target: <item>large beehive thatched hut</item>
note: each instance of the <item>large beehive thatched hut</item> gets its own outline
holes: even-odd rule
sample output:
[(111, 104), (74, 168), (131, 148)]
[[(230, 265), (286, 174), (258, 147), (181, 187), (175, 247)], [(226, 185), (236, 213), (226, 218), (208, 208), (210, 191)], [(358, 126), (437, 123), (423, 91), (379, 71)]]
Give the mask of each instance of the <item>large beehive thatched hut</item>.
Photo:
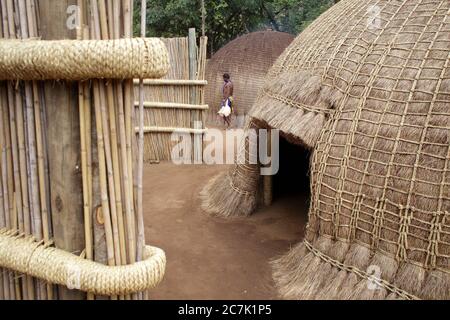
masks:
[[(274, 277), (281, 294), (287, 298), (311, 299), (324, 298), (353, 299), (450, 299), (450, 187), (449, 163), (450, 157), (450, 2), (446, 0), (420, 1), (383, 0), (379, 1), (343, 0), (326, 12), (301, 34), (279, 59), (271, 70), (263, 90), (251, 113), (253, 119), (250, 125), (259, 128), (278, 128), (289, 141), (312, 150), (311, 163), (311, 203), (306, 238), (285, 256), (274, 262)], [(248, 215), (256, 207), (259, 173), (258, 165), (236, 165), (228, 177), (213, 181), (204, 190), (206, 210), (221, 215)], [(373, 269), (381, 271), (372, 276)]]
[(252, 106), (257, 96), (257, 94), (262, 87), (268, 71), (275, 61), (293, 40), (295, 37), (287, 33), (272, 31), (261, 31), (247, 34), (240, 37), (230, 42), (216, 53), (207, 64), (206, 73), (208, 84), (206, 91), (206, 102), (210, 107), (210, 120), (215, 119), (222, 97), (223, 73), (229, 73), (235, 86), (235, 103), (237, 115), (246, 115)]

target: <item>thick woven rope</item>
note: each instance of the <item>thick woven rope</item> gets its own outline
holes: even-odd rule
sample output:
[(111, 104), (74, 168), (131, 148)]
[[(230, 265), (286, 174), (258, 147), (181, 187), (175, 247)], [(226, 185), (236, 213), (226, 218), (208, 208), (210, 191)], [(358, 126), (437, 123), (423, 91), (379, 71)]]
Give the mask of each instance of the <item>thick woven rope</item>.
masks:
[[(272, 69), (250, 115), (268, 127), (278, 128), (293, 141), (312, 150), (311, 174), (312, 194), (306, 241), (293, 249), (289, 254), (274, 262), (275, 280), (283, 297), (298, 299), (370, 299), (401, 298), (450, 299), (450, 29), (450, 2), (446, 0), (342, 0), (320, 17), (297, 38), (278, 60)], [(369, 270), (379, 270), (380, 285), (370, 287)], [(219, 181), (211, 190), (221, 188)]]
[(54, 79), (75, 80), (82, 80), (96, 78), (125, 79), (138, 78), (161, 78), (168, 72), (169, 66), (168, 52), (163, 42), (155, 38), (137, 38), (133, 39), (105, 40), (62, 40), (54, 41), (32, 40), (0, 40), (0, 80), (50, 80)]
[(162, 280), (165, 272), (166, 258), (164, 252), (160, 249), (148, 246), (145, 247), (144, 260), (131, 265), (121, 266), (108, 266), (79, 257), (62, 250), (50, 247), (46, 247), (32, 239), (14, 235), (11, 231), (0, 231), (0, 267), (12, 270), (38, 278), (54, 284), (64, 285), (70, 288), (105, 296), (124, 295), (144, 291), (156, 287)]

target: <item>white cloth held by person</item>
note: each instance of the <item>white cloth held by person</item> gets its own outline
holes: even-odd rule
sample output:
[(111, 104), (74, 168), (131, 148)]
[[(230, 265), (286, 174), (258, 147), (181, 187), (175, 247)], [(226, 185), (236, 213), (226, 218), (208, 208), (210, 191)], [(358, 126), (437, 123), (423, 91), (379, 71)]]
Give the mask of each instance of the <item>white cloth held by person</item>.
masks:
[(220, 116), (225, 117), (229, 117), (231, 115), (232, 111), (230, 105), (229, 100), (227, 99), (224, 106), (222, 106), (218, 113)]

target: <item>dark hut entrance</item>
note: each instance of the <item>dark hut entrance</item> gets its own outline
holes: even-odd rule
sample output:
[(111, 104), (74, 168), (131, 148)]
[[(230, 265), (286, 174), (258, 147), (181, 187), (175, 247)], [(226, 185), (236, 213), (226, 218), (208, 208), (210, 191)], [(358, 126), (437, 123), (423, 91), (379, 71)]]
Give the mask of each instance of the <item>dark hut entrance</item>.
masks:
[(309, 208), (310, 198), (310, 178), (309, 169), (311, 152), (301, 145), (292, 143), (282, 136), (280, 136), (279, 145), (279, 170), (277, 174), (272, 177), (265, 177), (262, 184), (263, 192), (263, 202), (265, 206), (275, 206), (291, 212), (296, 215), (301, 215), (301, 220), (306, 223)]

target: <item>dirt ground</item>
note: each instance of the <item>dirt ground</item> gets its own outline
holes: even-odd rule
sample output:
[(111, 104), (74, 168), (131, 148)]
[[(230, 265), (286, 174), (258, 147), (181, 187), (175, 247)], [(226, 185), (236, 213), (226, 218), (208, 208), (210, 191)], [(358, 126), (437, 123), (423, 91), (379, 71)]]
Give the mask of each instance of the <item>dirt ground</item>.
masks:
[(229, 221), (207, 216), (200, 207), (199, 193), (208, 180), (228, 168), (225, 166), (177, 166), (171, 163), (146, 165), (144, 172), (144, 206), (146, 230), (146, 242), (164, 249), (167, 256), (167, 267), (164, 282), (150, 294), (152, 299), (278, 299), (271, 279), (270, 260), (285, 252), (302, 239), (305, 225), (307, 210), (306, 199), (294, 195), (279, 198), (271, 208), (263, 208), (250, 218), (236, 221)]

